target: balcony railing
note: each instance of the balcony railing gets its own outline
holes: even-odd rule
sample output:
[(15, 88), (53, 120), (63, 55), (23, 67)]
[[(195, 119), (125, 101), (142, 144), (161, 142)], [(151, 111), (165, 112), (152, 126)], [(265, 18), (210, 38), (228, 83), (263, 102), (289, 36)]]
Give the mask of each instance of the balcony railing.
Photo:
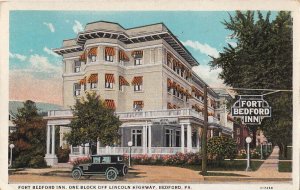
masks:
[(72, 117), (73, 115), (72, 110), (68, 109), (69, 110), (52, 110), (48, 111), (48, 117)]

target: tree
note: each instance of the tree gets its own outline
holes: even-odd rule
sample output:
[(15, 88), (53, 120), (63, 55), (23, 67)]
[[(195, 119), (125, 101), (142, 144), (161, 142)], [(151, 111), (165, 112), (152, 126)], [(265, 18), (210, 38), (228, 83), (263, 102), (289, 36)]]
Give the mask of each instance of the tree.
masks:
[[(227, 29), (233, 32), (231, 38), (236, 41), (236, 47), (229, 44), (218, 57), (213, 57), (210, 63), (211, 68), (223, 68), (219, 76), (223, 80), (225, 84), (234, 88), (286, 89), (291, 91), (292, 87), (292, 21), (290, 12), (279, 12), (275, 19), (270, 22), (270, 11), (264, 17), (262, 13), (258, 11), (257, 14), (251, 11), (244, 12), (237, 11), (234, 17), (229, 14), (229, 21), (224, 21), (223, 23)], [(292, 126), (292, 92), (281, 92), (268, 95), (264, 97), (269, 103), (272, 108), (272, 118), (264, 119), (262, 123), (259, 127), (263, 130), (265, 135), (274, 143), (279, 145), (282, 154), (285, 147), (291, 142)], [(257, 91), (247, 91), (237, 90), (237, 94), (257, 94)], [(253, 132), (255, 137), (255, 132), (258, 127), (248, 126)], [(286, 136), (280, 135), (282, 131), (285, 131)], [(270, 91), (261, 91), (262, 94)]]
[(114, 114), (114, 110), (107, 108), (103, 101), (101, 101), (100, 97), (94, 93), (87, 93), (86, 99), (84, 98), (75, 101), (77, 102), (72, 109), (74, 118), (69, 125), (71, 129), (70, 133), (66, 134), (66, 138), (67, 142), (75, 146), (88, 143), (90, 148), (98, 141), (105, 145), (112, 145), (115, 143), (117, 143), (120, 137), (119, 131), (119, 127), (121, 123), (118, 117)]
[(41, 167), (46, 166), (44, 159), (45, 152), (45, 148), (46, 130), (45, 132), (46, 125), (46, 121), (42, 119), (42, 118), (38, 113), (35, 103), (32, 101), (28, 100), (23, 103), (23, 107), (18, 109), (18, 113), (13, 121), (16, 124), (17, 128), (16, 132), (12, 133), (10, 136), (10, 141), (15, 144), (14, 154), (15, 162), (14, 167)]
[(214, 159), (220, 161), (225, 159), (223, 158), (227, 158), (234, 159), (236, 155), (237, 151), (237, 147), (236, 143), (233, 138), (228, 137), (224, 136), (219, 136), (215, 137), (212, 137), (208, 142), (208, 154), (211, 159)]

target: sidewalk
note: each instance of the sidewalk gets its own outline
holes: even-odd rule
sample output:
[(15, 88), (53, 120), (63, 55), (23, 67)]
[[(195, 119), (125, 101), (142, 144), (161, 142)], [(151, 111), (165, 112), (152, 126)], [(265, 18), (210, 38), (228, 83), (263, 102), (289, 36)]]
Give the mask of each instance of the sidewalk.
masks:
[(211, 171), (211, 172), (236, 175), (237, 176), (205, 176), (205, 181), (233, 181), (231, 182), (240, 181), (271, 181), (278, 182), (283, 181), (285, 182), (292, 181), (292, 173), (286, 172), (278, 172), (279, 154), (279, 147), (275, 146), (271, 155), (264, 162), (261, 166), (257, 171), (248, 171), (250, 172), (242, 171)]

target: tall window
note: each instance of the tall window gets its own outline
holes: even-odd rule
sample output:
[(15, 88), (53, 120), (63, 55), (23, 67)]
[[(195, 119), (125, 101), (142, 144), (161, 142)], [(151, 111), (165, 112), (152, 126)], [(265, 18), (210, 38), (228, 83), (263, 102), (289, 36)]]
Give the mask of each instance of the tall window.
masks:
[(134, 59), (134, 65), (142, 65), (142, 59)]
[(90, 89), (96, 89), (98, 84), (98, 74), (91, 74), (88, 80), (88, 81), (90, 84)]
[(78, 83), (74, 83), (73, 89), (74, 93), (73, 92), (74, 96), (79, 96), (80, 95), (81, 85)]
[(176, 132), (175, 136), (176, 134), (175, 141), (175, 145), (176, 147), (180, 147), (181, 146), (180, 142), (181, 138), (180, 131), (176, 131)]
[(115, 53), (115, 49), (112, 47), (106, 47), (105, 50), (105, 61), (113, 62), (113, 60)]
[(80, 72), (81, 62), (79, 61), (75, 61), (74, 64), (74, 72), (76, 73)]
[(173, 133), (172, 135), (173, 131), (172, 129), (166, 129), (165, 136), (166, 143), (165, 141), (166, 145), (166, 147), (172, 147), (172, 146), (173, 142), (172, 144), (173, 137), (172, 139)]
[(119, 76), (119, 90), (122, 91), (124, 90), (124, 86), (129, 86), (129, 84), (126, 79), (122, 76)]
[(113, 87), (114, 81), (115, 83), (114, 79), (114, 75), (112, 74), (105, 74), (105, 88), (107, 88), (112, 89)]
[(133, 51), (132, 53), (132, 57), (134, 58), (134, 65), (142, 65), (143, 51), (141, 50), (137, 51)]
[(142, 130), (138, 129), (134, 129), (133, 128), (131, 137), (133, 145), (134, 146), (142, 146)]

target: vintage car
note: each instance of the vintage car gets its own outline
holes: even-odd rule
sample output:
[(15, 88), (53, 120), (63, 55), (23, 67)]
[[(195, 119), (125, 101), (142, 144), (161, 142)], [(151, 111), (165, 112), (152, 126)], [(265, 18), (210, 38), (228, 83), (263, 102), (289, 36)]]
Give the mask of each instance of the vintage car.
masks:
[(72, 171), (72, 175), (73, 179), (79, 179), (83, 176), (88, 179), (90, 177), (94, 175), (102, 175), (106, 176), (106, 179), (112, 181), (117, 179), (117, 176), (124, 176), (126, 175), (128, 171), (128, 167), (124, 161), (123, 156), (121, 155), (92, 155), (91, 158), (92, 158), (91, 163), (80, 164), (73, 167)]

